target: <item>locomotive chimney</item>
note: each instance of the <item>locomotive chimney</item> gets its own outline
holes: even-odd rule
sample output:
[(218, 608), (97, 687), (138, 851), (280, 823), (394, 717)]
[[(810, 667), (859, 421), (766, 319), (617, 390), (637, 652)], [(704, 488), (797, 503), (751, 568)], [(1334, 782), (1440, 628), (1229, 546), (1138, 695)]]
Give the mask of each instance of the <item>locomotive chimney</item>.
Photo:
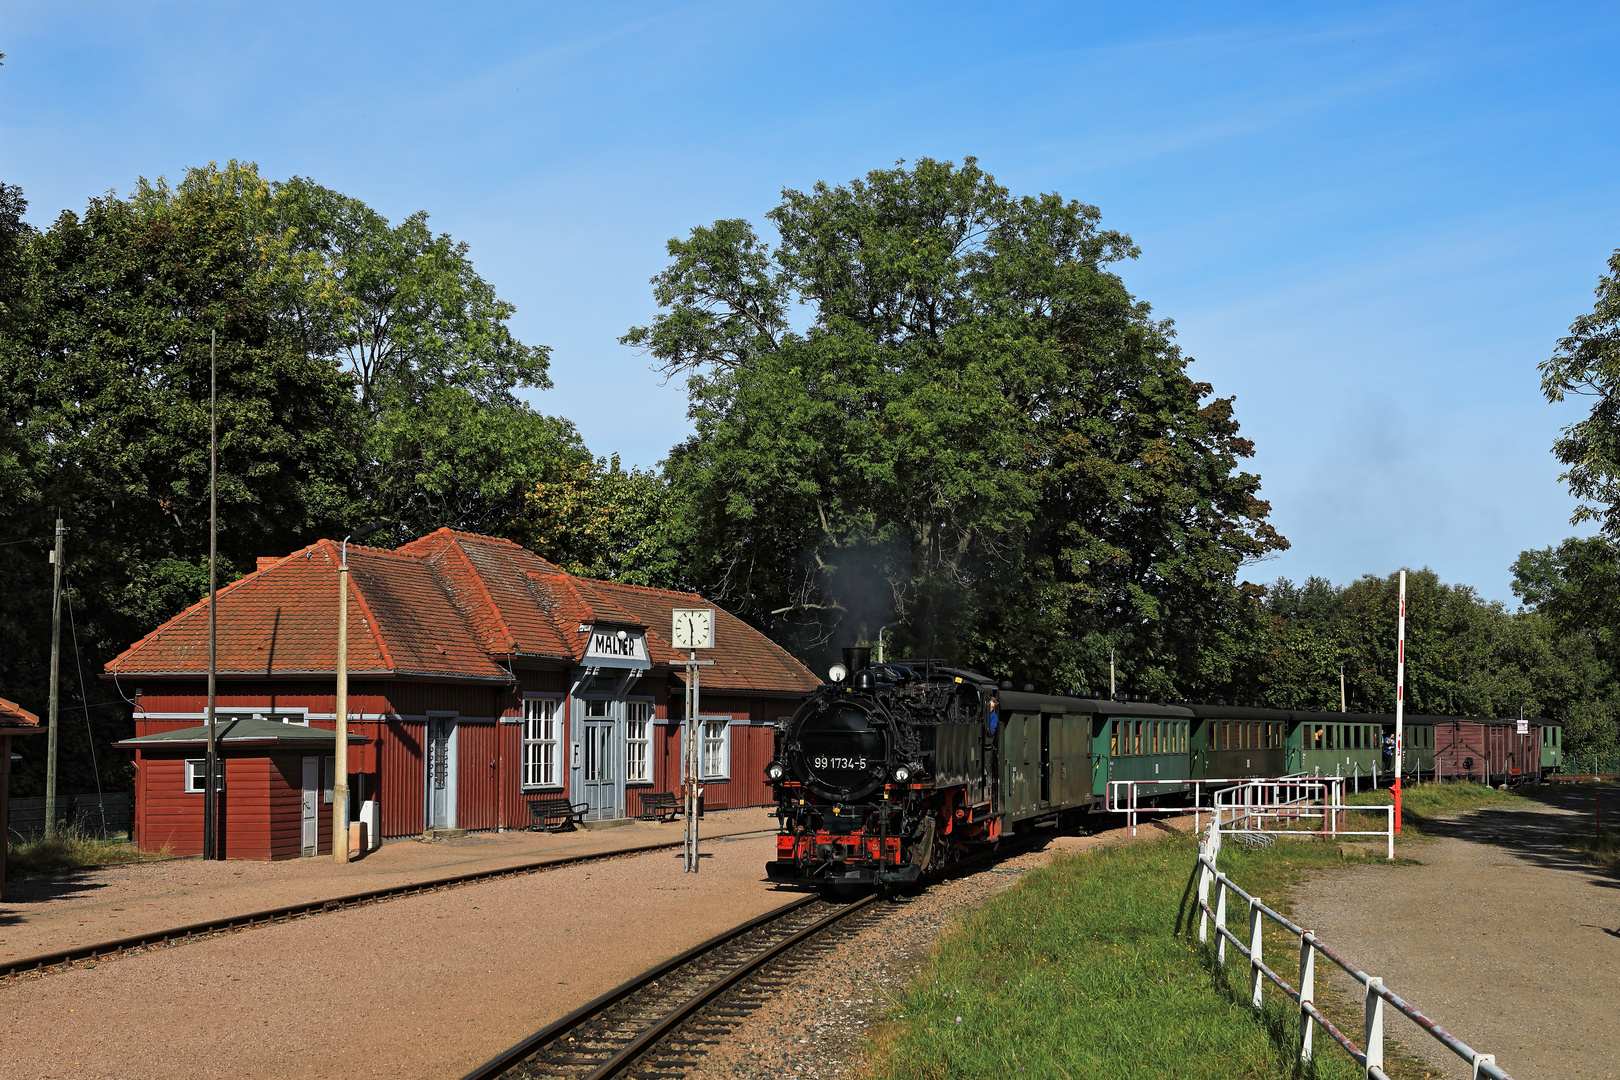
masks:
[(842, 647), (842, 653), (845, 667), (849, 670), (851, 675), (869, 667), (871, 650), (868, 646)]

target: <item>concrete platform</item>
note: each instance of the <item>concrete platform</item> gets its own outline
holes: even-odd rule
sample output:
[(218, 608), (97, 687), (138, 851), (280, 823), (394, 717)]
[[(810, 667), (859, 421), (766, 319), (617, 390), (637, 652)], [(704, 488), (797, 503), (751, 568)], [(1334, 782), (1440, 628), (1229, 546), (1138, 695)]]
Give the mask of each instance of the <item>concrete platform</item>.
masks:
[[(7, 881), (7, 896), (0, 903), (0, 955), (12, 964), (26, 957), (162, 929), (374, 889), (432, 882), (477, 871), (622, 851), (655, 844), (680, 844), (682, 825), (629, 821), (615, 828), (554, 833), (535, 832), (473, 833), (452, 839), (408, 839), (391, 841), (357, 861), (341, 866), (328, 857), (271, 862), (206, 862), (193, 858), (25, 876)], [(776, 821), (769, 807), (710, 812), (701, 823), (700, 836), (708, 840), (776, 832)]]

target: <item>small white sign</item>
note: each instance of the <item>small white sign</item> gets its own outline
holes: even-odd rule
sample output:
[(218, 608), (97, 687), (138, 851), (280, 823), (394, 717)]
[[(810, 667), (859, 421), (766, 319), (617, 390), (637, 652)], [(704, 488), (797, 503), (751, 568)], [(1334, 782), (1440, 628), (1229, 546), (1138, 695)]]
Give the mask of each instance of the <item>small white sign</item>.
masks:
[(644, 669), (650, 667), (645, 631), (608, 627), (592, 626), (583, 660), (586, 665), (601, 667), (630, 668)]
[(676, 649), (685, 650), (708, 649), (714, 647), (714, 609), (673, 609), (672, 614), (672, 631), (671, 642)]
[(1522, 735), (1529, 735), (1529, 721), (1523, 718), (1517, 719), (1517, 734)]

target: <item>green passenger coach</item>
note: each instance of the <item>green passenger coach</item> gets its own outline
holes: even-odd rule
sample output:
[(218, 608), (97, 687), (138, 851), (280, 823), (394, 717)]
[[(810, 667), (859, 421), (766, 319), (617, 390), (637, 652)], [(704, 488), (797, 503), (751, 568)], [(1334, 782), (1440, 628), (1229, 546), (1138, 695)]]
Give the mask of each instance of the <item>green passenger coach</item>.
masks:
[[(1189, 757), (1194, 719), (1192, 710), (1180, 706), (1137, 702), (1099, 701), (1086, 703), (1097, 710), (1091, 718), (1092, 792), (1099, 804), (1105, 800), (1109, 781), (1185, 781), (1189, 779)], [(1186, 794), (1190, 786), (1184, 783), (1157, 783), (1138, 792), (1139, 801), (1162, 796)]]
[(1286, 773), (1287, 753), (1285, 744), (1290, 713), (1284, 710), (1235, 706), (1194, 704), (1187, 707), (1194, 716), (1190, 745), (1190, 768), (1192, 778), (1202, 780), (1239, 779), (1282, 776)]

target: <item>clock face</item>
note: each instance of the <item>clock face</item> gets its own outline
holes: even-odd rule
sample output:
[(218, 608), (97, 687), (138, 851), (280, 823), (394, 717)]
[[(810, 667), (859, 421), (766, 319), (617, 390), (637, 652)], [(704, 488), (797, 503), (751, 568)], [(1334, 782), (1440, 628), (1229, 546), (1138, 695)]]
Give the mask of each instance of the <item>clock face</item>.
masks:
[(672, 614), (672, 643), (678, 649), (704, 649), (713, 647), (713, 609), (675, 609)]

